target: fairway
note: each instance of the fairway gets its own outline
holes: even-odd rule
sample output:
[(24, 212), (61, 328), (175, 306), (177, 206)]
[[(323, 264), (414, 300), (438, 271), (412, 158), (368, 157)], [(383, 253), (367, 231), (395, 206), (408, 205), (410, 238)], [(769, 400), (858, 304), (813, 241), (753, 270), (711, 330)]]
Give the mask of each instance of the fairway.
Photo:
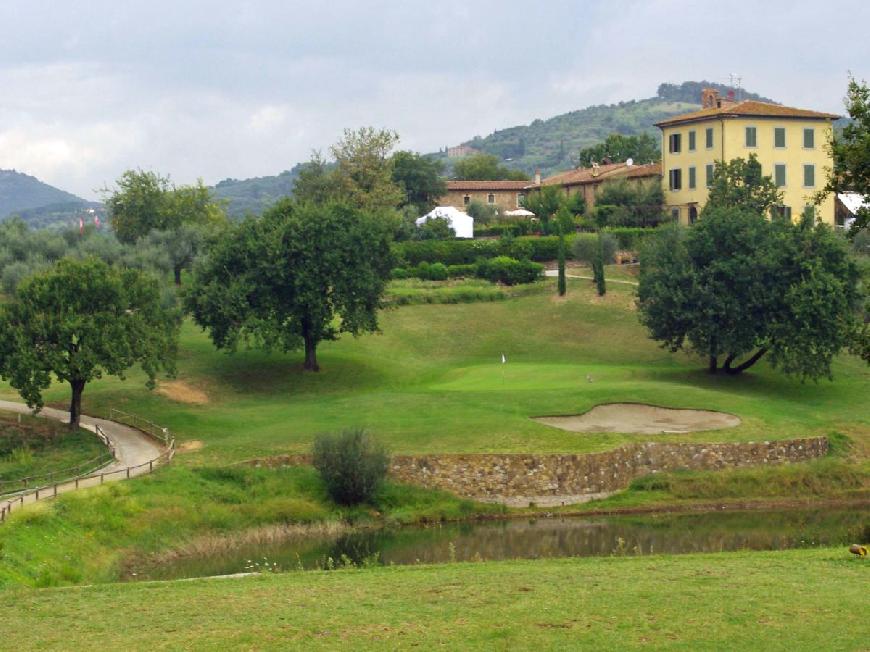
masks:
[(870, 565), (841, 548), (773, 552), (496, 562), (291, 573), (240, 578), (5, 591), (0, 604), (18, 619), (3, 641), (11, 649), (258, 650), (411, 649), (435, 648), (485, 650), (535, 649), (834, 650), (865, 650), (870, 630), (861, 610), (870, 576)]
[[(742, 421), (736, 428), (643, 436), (650, 441), (744, 441), (845, 433), (863, 447), (870, 422), (866, 393), (870, 376), (864, 363), (845, 354), (834, 363), (835, 382), (803, 383), (773, 371), (763, 363), (741, 377), (708, 376), (701, 360), (665, 351), (647, 338), (634, 309), (632, 287), (613, 285), (604, 299), (596, 296), (588, 281), (571, 280), (567, 300), (555, 300), (551, 281), (541, 283), (538, 293), (497, 302), (401, 306), (381, 313), (381, 333), (323, 343), (319, 351), (321, 373), (302, 373), (300, 352), (286, 354), (242, 349), (233, 355), (216, 351), (206, 336), (187, 321), (182, 330), (177, 379), (160, 392), (148, 392), (141, 372), (130, 373), (127, 380), (105, 379), (89, 384), (84, 395), (85, 413), (99, 415), (115, 407), (140, 414), (172, 429), (183, 445), (176, 464), (230, 463), (255, 457), (307, 450), (315, 434), (359, 425), (370, 429), (396, 453), (451, 452), (579, 452), (605, 450), (636, 439), (638, 435), (614, 433), (571, 433), (533, 421), (533, 416), (581, 414), (602, 403), (634, 402), (666, 407), (714, 410), (736, 415)], [(48, 403), (64, 405), (69, 388), (57, 385), (47, 392)], [(16, 393), (5, 385), (1, 396), (15, 399)]]

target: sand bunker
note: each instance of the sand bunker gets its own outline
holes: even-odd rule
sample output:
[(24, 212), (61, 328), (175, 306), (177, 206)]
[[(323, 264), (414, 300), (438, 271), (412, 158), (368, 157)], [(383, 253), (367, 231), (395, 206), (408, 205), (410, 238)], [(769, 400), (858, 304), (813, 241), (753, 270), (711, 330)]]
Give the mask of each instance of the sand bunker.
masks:
[(583, 415), (539, 417), (533, 419), (538, 422), (572, 432), (610, 432), (646, 434), (681, 433), (720, 429), (734, 427), (740, 424), (740, 419), (733, 415), (719, 412), (685, 409), (672, 409), (640, 404), (615, 403), (599, 405)]

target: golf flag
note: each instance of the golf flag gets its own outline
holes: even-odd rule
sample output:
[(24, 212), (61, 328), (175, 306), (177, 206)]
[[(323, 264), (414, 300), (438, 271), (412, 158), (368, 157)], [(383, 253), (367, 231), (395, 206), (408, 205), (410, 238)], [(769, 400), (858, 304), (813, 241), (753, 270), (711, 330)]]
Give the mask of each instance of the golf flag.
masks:
[(505, 364), (506, 362), (506, 358), (504, 354), (501, 355), (501, 360), (502, 364)]

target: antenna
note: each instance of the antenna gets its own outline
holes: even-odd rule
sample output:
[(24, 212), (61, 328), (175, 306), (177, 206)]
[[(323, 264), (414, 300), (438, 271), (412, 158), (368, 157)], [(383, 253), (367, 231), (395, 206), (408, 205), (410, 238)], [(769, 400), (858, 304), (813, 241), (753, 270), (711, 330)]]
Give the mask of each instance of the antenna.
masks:
[(742, 99), (742, 77), (737, 73), (729, 73), (729, 85), (734, 89), (736, 98), (738, 101)]

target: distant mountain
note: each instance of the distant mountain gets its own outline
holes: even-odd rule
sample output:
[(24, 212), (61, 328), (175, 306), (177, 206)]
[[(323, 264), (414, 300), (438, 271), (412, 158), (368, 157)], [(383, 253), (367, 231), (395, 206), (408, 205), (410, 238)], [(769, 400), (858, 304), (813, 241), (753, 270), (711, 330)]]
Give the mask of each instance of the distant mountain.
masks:
[(227, 201), (227, 213), (234, 218), (241, 218), (248, 214), (258, 215), (281, 198), (291, 195), (294, 183), (302, 164), (297, 164), (290, 170), (285, 171), (276, 176), (256, 177), (242, 180), (232, 179), (226, 179), (218, 183), (213, 189), (214, 197)]
[(11, 215), (51, 206), (63, 205), (72, 206), (85, 206), (90, 203), (74, 195), (49, 185), (29, 175), (12, 170), (0, 170), (0, 220)]
[[(714, 88), (726, 96), (732, 89), (724, 85), (705, 81), (695, 82), (689, 81), (678, 85), (666, 83), (659, 85), (656, 97), (646, 99), (625, 101), (609, 105), (599, 105), (563, 114), (544, 120), (538, 119), (529, 124), (496, 131), (485, 137), (476, 137), (461, 144), (497, 156), (509, 166), (531, 174), (539, 168), (545, 176), (576, 167), (575, 158), (580, 149), (599, 143), (612, 133), (635, 135), (645, 132), (658, 135), (654, 123), (671, 116), (699, 109), (701, 89)], [(769, 102), (774, 101), (751, 92), (737, 90), (734, 95), (739, 99), (756, 99)], [(445, 152), (437, 154), (449, 165), (454, 159), (448, 159)]]

